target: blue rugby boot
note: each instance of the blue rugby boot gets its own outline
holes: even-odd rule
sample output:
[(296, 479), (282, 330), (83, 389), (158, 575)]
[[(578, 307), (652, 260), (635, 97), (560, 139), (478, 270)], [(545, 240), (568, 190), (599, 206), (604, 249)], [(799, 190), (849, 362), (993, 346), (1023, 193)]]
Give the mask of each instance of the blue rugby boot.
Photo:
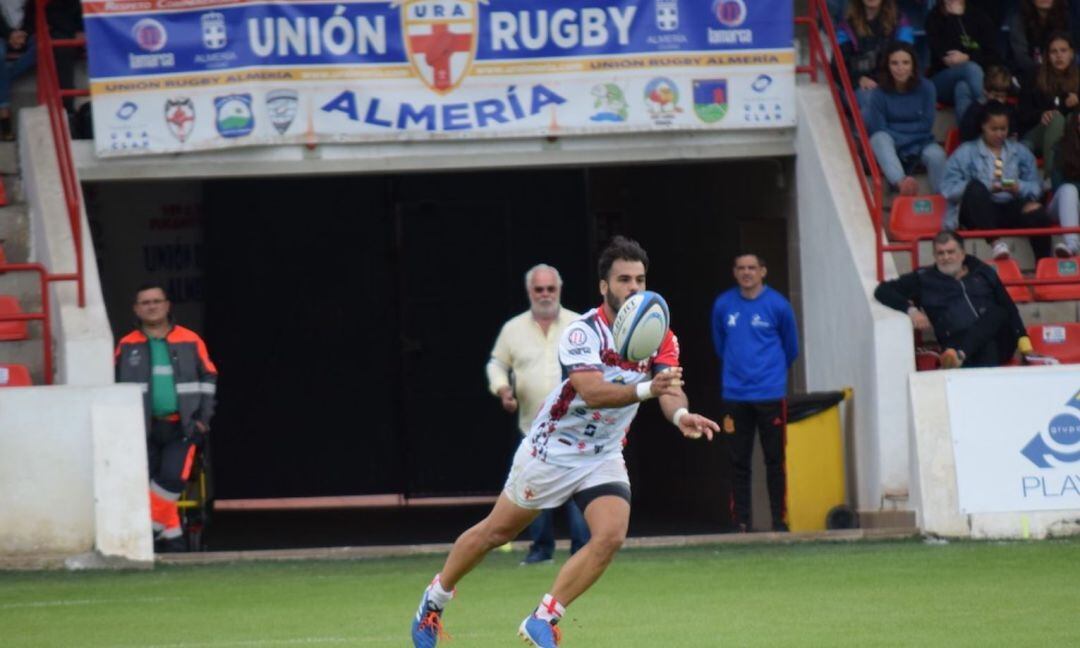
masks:
[(443, 610), (437, 608), (428, 601), (429, 590), (426, 588), (411, 626), (411, 632), (414, 648), (435, 648), (440, 638), (451, 638), (443, 630), (441, 620)]
[(519, 636), (524, 640), (526, 644), (540, 648), (556, 648), (561, 640), (561, 632), (557, 625), (557, 620), (547, 621), (541, 620), (531, 613), (521, 624), (518, 631)]

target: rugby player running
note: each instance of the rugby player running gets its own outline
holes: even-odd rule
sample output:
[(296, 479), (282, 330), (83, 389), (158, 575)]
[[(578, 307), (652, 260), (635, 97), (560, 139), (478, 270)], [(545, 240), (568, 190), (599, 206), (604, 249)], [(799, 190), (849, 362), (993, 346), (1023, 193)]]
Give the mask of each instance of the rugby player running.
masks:
[(482, 561), (488, 552), (514, 539), (543, 509), (559, 507), (572, 496), (584, 513), (592, 539), (567, 560), (535, 610), (520, 623), (519, 634), (528, 644), (544, 648), (556, 648), (561, 637), (557, 624), (567, 607), (597, 581), (625, 541), (630, 515), (631, 490), (622, 452), (623, 441), (641, 401), (658, 398), (665, 417), (674, 423), (685, 438), (711, 438), (720, 429), (714, 421), (688, 411), (688, 401), (683, 391), (677, 339), (669, 329), (655, 355), (643, 362), (630, 362), (617, 355), (609, 326), (627, 298), (645, 289), (649, 257), (636, 241), (616, 236), (602, 253), (598, 265), (603, 305), (584, 314), (564, 330), (557, 349), (566, 378), (547, 398), (517, 452), (506, 485), (488, 517), (458, 537), (442, 569), (425, 590), (410, 630), (415, 648), (434, 648), (443, 632), (441, 616), (459, 581)]

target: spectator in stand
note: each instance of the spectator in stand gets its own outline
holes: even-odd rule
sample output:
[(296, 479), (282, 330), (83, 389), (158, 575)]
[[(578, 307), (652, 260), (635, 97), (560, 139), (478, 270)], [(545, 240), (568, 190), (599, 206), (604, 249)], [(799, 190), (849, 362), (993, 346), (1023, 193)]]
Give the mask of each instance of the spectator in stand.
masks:
[[(23, 27), (26, 15), (25, 6), (26, 0), (8, 0), (0, 2), (0, 140), (9, 141), (14, 140), (11, 107), (12, 84), (14, 80), (33, 67), (35, 60), (35, 50), (29, 47), (29, 34)], [(15, 61), (8, 63), (7, 56), (9, 52), (21, 53)]]
[(883, 174), (892, 186), (897, 187), (901, 195), (914, 195), (918, 193), (918, 183), (910, 174), (910, 170), (919, 159), (926, 168), (933, 193), (938, 193), (946, 158), (944, 150), (935, 142), (932, 130), (935, 118), (936, 92), (932, 83), (919, 75), (916, 55), (913, 47), (909, 43), (895, 42), (886, 48), (880, 73), (880, 86), (873, 91), (864, 114), (864, 121), (871, 136), (870, 143)]
[(1007, 68), (997, 65), (991, 65), (986, 68), (984, 75), (984, 99), (971, 105), (961, 117), (958, 124), (960, 141), (965, 142), (974, 140), (980, 137), (981, 133), (980, 123), (982, 111), (987, 103), (996, 102), (1004, 106), (1009, 113), (1009, 120), (1010, 126), (1009, 137), (1016, 140), (1019, 136), (1019, 121), (1016, 109), (1011, 105), (1007, 103), (1009, 92), (1012, 86), (1012, 75)]
[(1052, 33), (1063, 31), (1071, 34), (1071, 21), (1066, 0), (1021, 0), (1019, 10), (1012, 17), (1009, 23), (1009, 30), (1013, 72), (1021, 81), (1030, 78), (1044, 61), (1044, 47)]
[[(958, 223), (968, 229), (1007, 229), (1049, 227), (1052, 223), (1045, 209), (1038, 201), (1043, 190), (1033, 154), (1021, 144), (1008, 139), (1009, 123), (1008, 112), (1003, 105), (995, 102), (986, 105), (982, 113), (980, 127), (983, 135), (977, 140), (963, 143), (948, 160), (940, 191), (950, 203), (943, 225), (948, 229), (955, 229)], [(1038, 258), (1050, 256), (1050, 237), (1039, 236), (1030, 239), (1033, 250)], [(1010, 258), (1010, 249), (1003, 239), (993, 240), (993, 258), (998, 259)]]
[[(1061, 226), (1072, 227), (1080, 226), (1080, 148), (1080, 112), (1073, 112), (1067, 117), (1065, 131), (1060, 144), (1060, 151), (1056, 158), (1057, 167), (1052, 170), (1051, 176), (1054, 188), (1054, 194), (1047, 208), (1052, 218), (1056, 218)], [(1073, 233), (1063, 235), (1063, 241), (1054, 247), (1055, 257), (1070, 257), (1080, 255), (1080, 235)]]
[(998, 31), (987, 17), (975, 8), (966, 6), (965, 0), (940, 0), (935, 9), (928, 18), (926, 28), (929, 42), (931, 62), (928, 73), (936, 88), (938, 99), (944, 103), (953, 105), (957, 115), (963, 115), (971, 104), (982, 97), (984, 66), (1001, 62), (997, 44)]
[(933, 331), (938, 342), (943, 348), (940, 358), (942, 368), (998, 366), (1009, 361), (1017, 350), (1029, 361), (1036, 360), (1020, 314), (994, 269), (973, 256), (965, 255), (962, 240), (954, 231), (947, 230), (938, 233), (933, 240), (934, 265), (921, 268), (880, 284), (873, 294), (879, 302), (896, 310), (907, 313), (917, 331)]
[(865, 112), (871, 93), (878, 85), (877, 76), (882, 60), (882, 53), (892, 41), (914, 42), (913, 32), (906, 18), (899, 12), (895, 0), (853, 0), (847, 7), (845, 16), (837, 30), (837, 37), (845, 65), (857, 97), (860, 110)]
[(1043, 156), (1048, 174), (1053, 168), (1057, 145), (1064, 131), (1066, 114), (1080, 105), (1080, 71), (1075, 60), (1075, 52), (1069, 36), (1064, 32), (1056, 32), (1049, 37), (1044, 60), (1031, 79), (1023, 84), (1018, 112), (1021, 132), (1025, 133), (1022, 141), (1034, 154)]

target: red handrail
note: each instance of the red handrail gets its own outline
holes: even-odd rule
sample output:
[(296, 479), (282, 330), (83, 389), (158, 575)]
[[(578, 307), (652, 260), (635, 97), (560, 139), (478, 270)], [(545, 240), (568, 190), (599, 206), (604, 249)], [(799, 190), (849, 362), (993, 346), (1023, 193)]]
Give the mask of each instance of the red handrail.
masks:
[(0, 315), (0, 322), (9, 321), (42, 321), (43, 364), (44, 379), (46, 384), (52, 384), (52, 357), (50, 301), (48, 297), (48, 282), (74, 279), (74, 275), (50, 275), (42, 264), (35, 263), (0, 264), (0, 274), (10, 272), (36, 272), (39, 277), (42, 306), (40, 312), (11, 315)]
[[(77, 286), (78, 306), (85, 307), (84, 266), (81, 221), (81, 194), (71, 154), (67, 113), (62, 102), (62, 96), (72, 96), (67, 89), (60, 88), (54, 52), (55, 47), (78, 48), (85, 46), (85, 39), (53, 39), (47, 22), (46, 9), (50, 0), (34, 0), (36, 4), (35, 35), (37, 42), (38, 103), (47, 107), (64, 197), (75, 247), (76, 269), (71, 275)], [(58, 281), (58, 274), (50, 281)], [(49, 296), (43, 294), (43, 301)]]
[[(824, 0), (809, 0), (807, 17), (796, 17), (796, 24), (808, 27), (810, 62), (809, 66), (798, 66), (795, 72), (810, 74), (812, 80), (816, 83), (818, 67), (823, 71), (839, 116), (849, 151), (858, 171), (859, 182), (874, 228), (877, 251), (876, 260), (878, 281), (882, 280), (884, 276), (882, 245), (883, 205), (883, 184), (880, 170), (870, 148), (869, 139), (836, 36), (835, 31)], [(820, 31), (823, 27), (826, 33), (839, 80), (839, 90), (829, 62), (829, 58), (821, 39)], [(866, 159), (869, 175), (869, 181), (862, 171), (863, 167), (856, 144), (856, 137)], [(847, 122), (846, 111), (850, 111), (850, 118), (855, 126), (855, 135)]]

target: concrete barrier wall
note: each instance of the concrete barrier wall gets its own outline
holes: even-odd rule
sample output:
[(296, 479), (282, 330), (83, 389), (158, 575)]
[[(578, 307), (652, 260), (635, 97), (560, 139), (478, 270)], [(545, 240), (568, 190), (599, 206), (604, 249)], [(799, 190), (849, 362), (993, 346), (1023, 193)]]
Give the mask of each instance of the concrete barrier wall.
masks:
[[(96, 258), (85, 209), (81, 211), (83, 263), (86, 303), (85, 308), (79, 307), (75, 282), (53, 283), (50, 294), (53, 320), (52, 331), (54, 342), (54, 381), (61, 384), (82, 385), (100, 385), (113, 383), (112, 353), (113, 340), (103, 300)], [(31, 260), (42, 263), (50, 273), (60, 274), (74, 272), (76, 268), (75, 250), (47, 111), (43, 106), (21, 110), (19, 116), (19, 148), (22, 180), (29, 209), (31, 228)]]
[[(915, 511), (917, 525), (926, 533), (948, 537), (971, 538), (1037, 538), (1080, 534), (1080, 510), (978, 513), (966, 514), (961, 511), (957, 477), (956, 444), (951, 426), (951, 415), (947, 383), (951, 376), (965, 377), (976, 374), (1000, 376), (1007, 381), (1030, 381), (1034, 376), (1064, 375), (1068, 387), (1080, 381), (1080, 374), (1075, 366), (1031, 368), (975, 369), (915, 373), (910, 376), (912, 467), (912, 505)], [(1035, 414), (1031, 427), (1012, 430), (987, 430), (987, 443), (998, 443), (1001, 437), (1011, 438), (1006, 451), (1015, 453), (1043, 420)]]
[(912, 331), (908, 317), (878, 304), (871, 296), (876, 285), (875, 244), (872, 224), (829, 92), (823, 84), (801, 84), (797, 91), (799, 122), (796, 134), (796, 167), (798, 226), (804, 318), (803, 325), (807, 388), (812, 391), (854, 387), (854, 400), (849, 406), (848, 454), (855, 507), (864, 513), (894, 506), (904, 507), (909, 485), (906, 385), (907, 375), (914, 370)]
[(136, 563), (152, 561), (152, 540), (149, 516), (147, 464), (141, 392), (136, 385), (119, 385), (99, 387), (34, 387), (0, 389), (0, 558), (21, 555), (79, 555), (91, 552)]

